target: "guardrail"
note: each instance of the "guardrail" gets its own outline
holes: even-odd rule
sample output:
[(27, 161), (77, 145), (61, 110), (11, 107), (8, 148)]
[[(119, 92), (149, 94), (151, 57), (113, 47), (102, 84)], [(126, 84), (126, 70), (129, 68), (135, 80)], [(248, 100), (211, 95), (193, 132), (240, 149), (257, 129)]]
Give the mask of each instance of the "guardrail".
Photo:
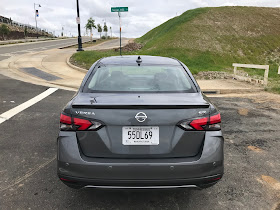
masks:
[[(267, 86), (268, 84), (268, 79), (269, 69), (269, 65), (261, 65), (247, 64), (243, 64), (233, 63), (234, 71), (234, 75), (237, 75), (237, 69), (238, 67), (245, 68), (263, 69), (265, 70), (264, 77), (264, 85)], [(280, 67), (279, 68), (280, 70)], [(278, 71), (279, 73), (279, 70)]]

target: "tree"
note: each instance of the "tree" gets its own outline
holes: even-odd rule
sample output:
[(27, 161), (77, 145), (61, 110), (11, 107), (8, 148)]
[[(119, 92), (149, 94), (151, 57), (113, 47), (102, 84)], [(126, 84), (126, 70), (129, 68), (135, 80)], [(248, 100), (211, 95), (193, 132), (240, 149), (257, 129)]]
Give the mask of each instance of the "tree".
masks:
[(5, 39), (5, 35), (8, 35), (10, 32), (10, 30), (6, 24), (2, 24), (0, 27), (0, 34), (2, 35), (3, 39), (4, 41)]
[(24, 37), (28, 36), (27, 35), (27, 26), (25, 26), (24, 29)]
[(108, 27), (107, 26), (105, 21), (104, 24), (103, 30), (105, 33), (105, 37), (107, 38)]
[(92, 18), (91, 16), (88, 20), (87, 24), (85, 26), (86, 30), (90, 30), (90, 34), (91, 40), (92, 42), (92, 34), (93, 36), (92, 32), (93, 28), (96, 28), (95, 22), (96, 21), (92, 19)]
[(100, 40), (101, 38), (102, 28), (100, 24), (97, 25), (98, 31), (100, 34)]

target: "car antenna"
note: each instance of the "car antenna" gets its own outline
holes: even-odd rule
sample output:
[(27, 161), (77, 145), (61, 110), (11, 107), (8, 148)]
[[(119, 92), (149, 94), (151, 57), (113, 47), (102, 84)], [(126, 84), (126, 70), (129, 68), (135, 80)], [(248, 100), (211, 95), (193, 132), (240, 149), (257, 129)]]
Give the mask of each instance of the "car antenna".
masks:
[(139, 67), (142, 61), (141, 57), (139, 55), (138, 58), (136, 61), (138, 64)]

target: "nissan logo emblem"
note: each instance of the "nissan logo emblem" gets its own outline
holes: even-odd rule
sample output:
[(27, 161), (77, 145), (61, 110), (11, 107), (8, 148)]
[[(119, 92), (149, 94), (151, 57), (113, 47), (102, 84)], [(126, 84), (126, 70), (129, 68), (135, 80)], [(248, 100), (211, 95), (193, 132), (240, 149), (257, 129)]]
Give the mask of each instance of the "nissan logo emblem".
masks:
[(137, 121), (141, 123), (145, 121), (147, 119), (147, 115), (143, 112), (138, 112), (140, 113), (137, 113), (135, 117)]

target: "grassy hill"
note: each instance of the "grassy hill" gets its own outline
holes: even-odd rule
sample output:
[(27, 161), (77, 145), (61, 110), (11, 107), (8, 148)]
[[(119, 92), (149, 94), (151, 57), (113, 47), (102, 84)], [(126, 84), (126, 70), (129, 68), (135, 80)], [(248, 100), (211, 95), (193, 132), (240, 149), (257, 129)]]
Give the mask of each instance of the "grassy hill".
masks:
[(218, 70), (230, 67), (233, 62), (264, 64), (274, 65), (274, 68), (280, 64), (280, 8), (241, 7), (220, 7), (216, 8), (201, 8), (188, 11), (177, 17), (173, 18), (152, 30), (136, 41), (144, 44), (143, 50), (151, 54), (157, 54), (176, 57), (188, 65), (194, 73), (204, 70)]
[[(280, 78), (277, 73), (278, 66), (280, 65), (280, 8), (242, 7), (220, 7), (216, 8), (200, 8), (187, 11), (181, 15), (171, 19), (150, 31), (135, 41), (143, 44), (143, 49), (128, 54), (141, 54), (158, 55), (171, 57), (175, 57), (184, 62), (194, 74), (200, 71), (223, 71), (232, 70), (232, 63), (270, 64), (271, 68), (270, 75), (270, 80), (279, 81)], [(85, 52), (88, 61), (93, 61), (103, 56), (116, 55), (119, 53), (112, 51), (89, 53)], [(253, 70), (248, 73), (263, 75), (263, 70)], [(80, 56), (76, 55), (77, 61)]]

